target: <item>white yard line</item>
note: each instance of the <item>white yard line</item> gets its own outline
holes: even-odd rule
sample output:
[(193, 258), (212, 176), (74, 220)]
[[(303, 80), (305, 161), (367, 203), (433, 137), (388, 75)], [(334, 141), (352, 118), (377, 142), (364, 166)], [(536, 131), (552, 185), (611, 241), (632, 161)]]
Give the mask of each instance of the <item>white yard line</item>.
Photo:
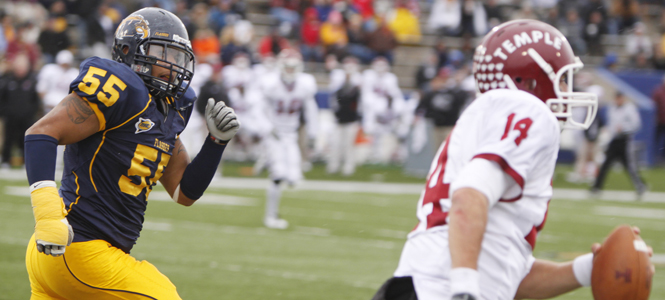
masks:
[(648, 219), (665, 220), (665, 209), (641, 208), (622, 207), (616, 206), (596, 206), (592, 208), (593, 214), (600, 215), (608, 216), (627, 217), (633, 218)]

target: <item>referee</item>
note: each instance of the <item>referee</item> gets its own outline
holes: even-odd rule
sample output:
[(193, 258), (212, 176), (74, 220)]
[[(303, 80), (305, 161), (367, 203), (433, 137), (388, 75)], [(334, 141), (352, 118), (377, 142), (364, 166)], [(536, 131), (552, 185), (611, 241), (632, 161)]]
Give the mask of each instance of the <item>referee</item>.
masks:
[(627, 171), (639, 197), (646, 191), (646, 186), (639, 175), (637, 167), (635, 155), (629, 149), (630, 142), (633, 135), (641, 126), (641, 120), (636, 105), (631, 102), (626, 100), (624, 95), (617, 91), (614, 103), (609, 106), (607, 125), (612, 136), (612, 139), (606, 151), (606, 156), (593, 186), (591, 189), (592, 193), (597, 193), (602, 187), (608, 172), (615, 160), (619, 160)]

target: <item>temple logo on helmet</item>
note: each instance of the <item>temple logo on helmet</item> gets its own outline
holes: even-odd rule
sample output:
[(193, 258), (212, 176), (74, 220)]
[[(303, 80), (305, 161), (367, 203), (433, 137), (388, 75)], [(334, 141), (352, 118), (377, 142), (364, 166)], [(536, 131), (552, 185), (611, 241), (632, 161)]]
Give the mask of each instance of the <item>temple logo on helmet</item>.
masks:
[(500, 47), (495, 49), (492, 55), (495, 57), (498, 57), (504, 60), (507, 60), (507, 55), (503, 52), (502, 47), (509, 55), (511, 54), (520, 48), (526, 45), (533, 44), (542, 43), (549, 45), (553, 47), (557, 50), (561, 50), (562, 45), (563, 41), (561, 37), (555, 35), (553, 40), (548, 32), (543, 33), (543, 31), (533, 30), (530, 36), (527, 32), (523, 32), (514, 35), (512, 41), (509, 39), (504, 40), (501, 44), (502, 48)]
[(138, 34), (141, 34), (141, 38), (144, 39), (150, 36), (149, 21), (145, 20), (143, 16), (139, 15), (133, 15), (135, 16), (130, 16), (124, 19), (122, 23), (118, 27), (116, 31), (116, 38), (121, 39), (125, 37), (131, 37), (132, 35), (127, 33), (131, 30), (129, 30), (130, 26), (134, 26), (135, 30)]

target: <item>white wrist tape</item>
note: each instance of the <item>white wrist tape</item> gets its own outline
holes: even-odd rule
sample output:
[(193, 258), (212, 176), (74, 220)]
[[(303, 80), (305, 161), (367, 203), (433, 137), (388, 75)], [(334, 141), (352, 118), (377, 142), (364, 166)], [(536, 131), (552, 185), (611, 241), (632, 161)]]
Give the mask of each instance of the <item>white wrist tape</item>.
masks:
[(53, 187), (57, 188), (57, 185), (55, 181), (49, 180), (42, 180), (44, 181), (40, 181), (33, 183), (30, 187), (29, 192), (31, 193), (36, 190), (41, 188), (48, 187)]
[(593, 265), (593, 253), (587, 253), (589, 254), (581, 255), (574, 259), (573, 264), (573, 269), (574, 275), (576, 279), (582, 286), (587, 287), (591, 285), (591, 277)]
[(451, 287), (451, 295), (467, 293), (479, 300), (480, 292), (479, 284), (480, 274), (477, 270), (469, 268), (453, 268), (450, 273)]
[(178, 200), (180, 192), (180, 185), (178, 185), (175, 190), (173, 194), (172, 199), (174, 202), (178, 203)]

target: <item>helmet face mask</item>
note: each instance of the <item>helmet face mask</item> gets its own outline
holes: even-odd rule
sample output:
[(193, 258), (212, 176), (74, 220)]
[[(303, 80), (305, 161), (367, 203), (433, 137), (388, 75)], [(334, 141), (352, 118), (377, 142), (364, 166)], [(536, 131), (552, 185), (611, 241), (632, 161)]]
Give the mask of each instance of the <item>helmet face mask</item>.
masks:
[[(178, 17), (167, 11), (156, 8), (146, 8), (135, 12), (123, 20), (116, 31), (112, 52), (112, 56), (115, 61), (124, 63), (142, 78), (151, 95), (160, 99), (164, 98), (175, 106), (176, 103), (186, 92), (194, 73), (195, 58), (184, 26)], [(171, 97), (173, 101), (167, 100)]]
[[(505, 23), (492, 29), (477, 48), (474, 56), (473, 75), (476, 82), (476, 90), (478, 94), (494, 89), (509, 89), (522, 90), (532, 94), (548, 105), (556, 117), (560, 120), (565, 120), (564, 128), (587, 129), (595, 117), (597, 110), (597, 98), (595, 94), (587, 93), (573, 92), (573, 77), (575, 72), (583, 67), (582, 62), (574, 54), (570, 45), (564, 36), (555, 28), (543, 22), (532, 20), (517, 20)], [(587, 110), (585, 121), (579, 122), (572, 119), (572, 109), (583, 108)], [(562, 77), (566, 80), (565, 84), (561, 84)]]
[(278, 64), (280, 72), (280, 76), (282, 80), (287, 84), (292, 84), (296, 79), (299, 73), (303, 72), (303, 64), (301, 55), (296, 51), (292, 49), (285, 49), (280, 52), (278, 59)]

